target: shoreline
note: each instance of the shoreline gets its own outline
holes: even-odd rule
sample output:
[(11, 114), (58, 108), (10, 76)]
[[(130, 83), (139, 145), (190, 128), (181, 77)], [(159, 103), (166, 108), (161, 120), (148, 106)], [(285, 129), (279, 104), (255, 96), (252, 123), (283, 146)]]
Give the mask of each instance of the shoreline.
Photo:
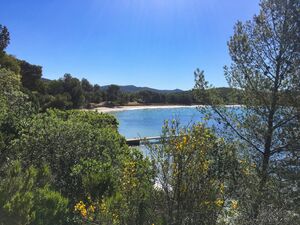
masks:
[(95, 111), (101, 113), (108, 113), (125, 111), (138, 110), (158, 109), (166, 109), (185, 108), (195, 108), (199, 105), (193, 105), (189, 106), (185, 105), (146, 105), (142, 106), (124, 106), (106, 107), (98, 107), (94, 109), (91, 109), (91, 111)]
[[(125, 111), (138, 110), (158, 109), (167, 109), (186, 108), (191, 108), (204, 107), (207, 105), (145, 105), (141, 106), (124, 106), (106, 107), (99, 107), (92, 109), (87, 110), (90, 111), (95, 111), (101, 113), (109, 113)], [(226, 107), (241, 107), (241, 105), (226, 105)]]

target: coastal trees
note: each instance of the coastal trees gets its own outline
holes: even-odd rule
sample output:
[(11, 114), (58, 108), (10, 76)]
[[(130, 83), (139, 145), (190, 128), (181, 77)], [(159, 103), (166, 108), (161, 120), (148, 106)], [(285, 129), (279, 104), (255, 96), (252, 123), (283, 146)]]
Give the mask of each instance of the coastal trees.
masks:
[(101, 99), (101, 93), (97, 92), (97, 93), (93, 91), (93, 86), (85, 79), (80, 80), (74, 77), (70, 74), (65, 74), (64, 77), (57, 80), (51, 80), (44, 82), (46, 95), (45, 93), (45, 99), (42, 105), (44, 109), (49, 108), (68, 109), (79, 108), (86, 106), (92, 99), (96, 99), (95, 93), (100, 95)]
[(20, 74), (20, 66), (17, 59), (13, 56), (9, 55), (4, 52), (0, 53), (0, 68), (4, 68), (14, 72), (16, 74)]
[(230, 194), (231, 181), (229, 178), (236, 175), (237, 170), (239, 166), (238, 158), (234, 144), (228, 144), (224, 142), (224, 139), (216, 137), (211, 129), (206, 128), (203, 124), (196, 124), (189, 128), (180, 128), (177, 122), (173, 120), (172, 124), (167, 122), (163, 128), (162, 141), (161, 145), (150, 145), (150, 155), (155, 164), (157, 170), (156, 189), (155, 198), (158, 216), (163, 224), (217, 224), (224, 208), (231, 208), (232, 203), (234, 203), (233, 211), (237, 209), (237, 204)]
[[(228, 43), (232, 63), (230, 67), (225, 67), (225, 75), (230, 87), (240, 90), (244, 100), (244, 105), (240, 110), (222, 107), (221, 102), (210, 93), (208, 97), (213, 109), (217, 116), (216, 118), (235, 133), (235, 137), (244, 143), (251, 153), (253, 161), (256, 165), (260, 179), (259, 188), (249, 214), (250, 218), (257, 218), (260, 212), (267, 208), (267, 202), (284, 189), (281, 189), (273, 192), (268, 185), (276, 180), (281, 184), (283, 180), (279, 173), (283, 161), (289, 159), (297, 160), (299, 156), (299, 135), (298, 130), (300, 126), (299, 121), (299, 98), (300, 84), (299, 80), (300, 66), (299, 44), (300, 40), (300, 28), (299, 24), (300, 12), (300, 2), (296, 0), (262, 0), (260, 13), (254, 16), (253, 20), (245, 23), (237, 22), (233, 35)], [(196, 75), (196, 89), (201, 90), (207, 88), (207, 84), (202, 76)], [(297, 165), (293, 165), (299, 168), (299, 159)], [(292, 165), (285, 164), (286, 168)], [(289, 195), (294, 191), (289, 190)], [(293, 190), (298, 191), (299, 187)], [(297, 170), (293, 172), (298, 174)]]
[(42, 84), (41, 80), (42, 74), (42, 68), (41, 66), (33, 65), (23, 60), (21, 60), (20, 62), (19, 60), (20, 70), (21, 68), (20, 72), (22, 84), (24, 87), (32, 91), (37, 91), (41, 89)]
[(120, 87), (116, 85), (111, 85), (107, 88), (106, 93), (106, 100), (109, 101), (113, 101), (111, 102), (117, 101), (119, 96), (120, 96), (121, 92), (120, 91)]
[(83, 105), (84, 99), (84, 97), (82, 87), (80, 81), (76, 78), (72, 77), (71, 74), (65, 74), (62, 80), (63, 82), (64, 91), (70, 95), (71, 96), (71, 100), (74, 108), (78, 108)]
[[(37, 111), (33, 111), (27, 95), (21, 91), (22, 87), (20, 77), (14, 73), (5, 69), (0, 69), (0, 199), (0, 224), (74, 224), (83, 224), (90, 220), (81, 206), (80, 219), (76, 219), (77, 212), (73, 207), (80, 206), (80, 202), (95, 204), (97, 208), (89, 207), (94, 219), (101, 224), (106, 223), (113, 224), (145, 224), (148, 204), (153, 179), (149, 160), (143, 158), (142, 153), (135, 149), (129, 149), (124, 139), (117, 131), (118, 124), (116, 118), (110, 115), (84, 111), (71, 110), (67, 111), (51, 110), (38, 114)], [(51, 175), (44, 171), (51, 170)]]
[(9, 45), (10, 39), (10, 35), (8, 30), (7, 27), (0, 24), (0, 53), (4, 51), (5, 48)]
[[(33, 109), (28, 97), (22, 90), (21, 77), (13, 72), (1, 67), (0, 72), (0, 207), (0, 224), (85, 224), (89, 219), (81, 206), (80, 219), (76, 220), (77, 212), (74, 208), (79, 209), (81, 202), (97, 205), (88, 209), (98, 224), (146, 224), (147, 212), (149, 201), (149, 194), (152, 189), (153, 174), (149, 160), (143, 158), (142, 153), (135, 149), (129, 149), (124, 139), (117, 131), (118, 124), (116, 118), (110, 115), (93, 112), (71, 110), (67, 111), (49, 110), (44, 113), (38, 113)], [(57, 85), (58, 91), (61, 86)]]
[(93, 98), (93, 85), (91, 84), (90, 83), (87, 79), (83, 78), (81, 81), (81, 85), (84, 95), (86, 103), (87, 102), (92, 102)]
[(93, 97), (91, 101), (91, 103), (101, 103), (99, 102), (103, 101), (103, 97), (104, 93), (101, 91), (101, 87), (97, 84), (96, 83), (93, 87)]
[(158, 93), (150, 91), (144, 90), (146, 91), (141, 91), (136, 94), (138, 99), (142, 102), (147, 104), (152, 103), (165, 103), (165, 99), (163, 99), (163, 94)]
[(7, 27), (0, 24), (0, 68), (5, 68), (10, 70), (16, 73), (17, 74), (19, 74), (20, 70), (20, 66), (19, 66), (17, 61), (15, 57), (11, 56), (6, 54), (5, 49), (9, 44), (10, 42), (10, 35), (8, 30)]

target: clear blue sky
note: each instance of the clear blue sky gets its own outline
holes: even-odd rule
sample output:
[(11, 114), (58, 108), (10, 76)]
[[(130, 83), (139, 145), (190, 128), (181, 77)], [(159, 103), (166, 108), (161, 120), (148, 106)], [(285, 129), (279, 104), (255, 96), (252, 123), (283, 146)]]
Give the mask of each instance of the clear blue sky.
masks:
[(203, 69), (208, 80), (215, 86), (227, 86), (223, 73), (223, 66), (230, 63), (227, 47), (227, 42), (232, 34), (234, 25), (237, 20), (244, 21), (251, 18), (259, 9), (259, 0), (115, 0), (0, 0), (1, 9), (0, 24), (6, 25), (9, 29), (11, 34), (11, 43), (6, 52), (35, 64), (42, 65), (44, 77), (52, 79), (57, 79), (67, 72), (78, 78), (85, 77), (93, 83), (103, 85), (112, 83), (121, 85), (132, 84), (139, 86), (148, 86), (163, 89), (172, 89), (176, 88), (189, 89), (193, 87), (194, 83), (193, 71), (197, 68)]

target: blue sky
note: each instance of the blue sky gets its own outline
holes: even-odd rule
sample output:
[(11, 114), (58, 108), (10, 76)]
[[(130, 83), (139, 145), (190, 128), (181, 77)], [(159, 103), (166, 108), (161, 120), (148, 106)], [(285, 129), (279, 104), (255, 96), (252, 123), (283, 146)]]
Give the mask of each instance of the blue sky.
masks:
[(67, 72), (78, 78), (85, 77), (93, 83), (104, 85), (113, 83), (121, 85), (132, 84), (139, 86), (148, 86), (163, 89), (191, 89), (194, 84), (193, 71), (197, 68), (203, 69), (209, 82), (215, 86), (227, 86), (223, 73), (223, 66), (230, 63), (227, 46), (227, 42), (233, 33), (233, 27), (237, 20), (244, 21), (253, 17), (259, 10), (259, 0), (117, 0), (0, 0), (1, 9), (0, 24), (6, 25), (9, 29), (11, 34), (11, 43), (6, 51), (33, 64), (43, 65), (44, 78), (57, 79)]

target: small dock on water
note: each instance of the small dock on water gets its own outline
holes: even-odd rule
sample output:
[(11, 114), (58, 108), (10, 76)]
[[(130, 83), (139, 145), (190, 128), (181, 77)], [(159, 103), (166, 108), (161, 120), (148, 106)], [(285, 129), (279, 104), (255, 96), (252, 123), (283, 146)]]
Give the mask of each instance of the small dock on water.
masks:
[(147, 142), (156, 143), (160, 143), (161, 137), (159, 136), (155, 136), (153, 137), (148, 137), (140, 138), (136, 138), (126, 139), (126, 142), (128, 146), (132, 146), (132, 147), (136, 146), (140, 146), (143, 143)]

